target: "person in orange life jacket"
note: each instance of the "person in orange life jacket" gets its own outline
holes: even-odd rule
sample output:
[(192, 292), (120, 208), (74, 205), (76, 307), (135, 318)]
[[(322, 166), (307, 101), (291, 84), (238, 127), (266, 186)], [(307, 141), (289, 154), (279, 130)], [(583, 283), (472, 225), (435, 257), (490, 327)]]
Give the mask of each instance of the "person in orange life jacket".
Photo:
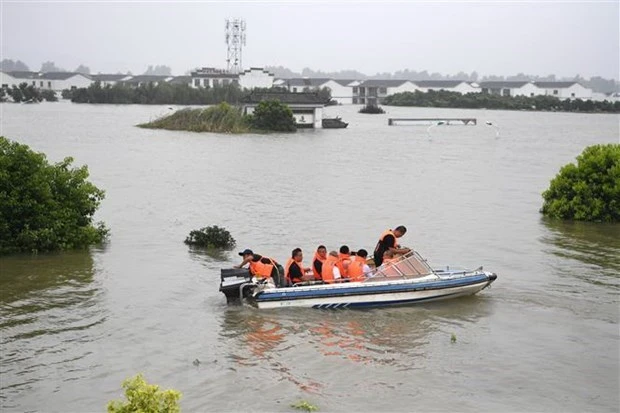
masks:
[(332, 250), (327, 257), (326, 261), (322, 264), (322, 278), (323, 282), (328, 283), (333, 283), (341, 280), (341, 275), (339, 270), (337, 264), (339, 260), (338, 253)]
[(327, 251), (325, 245), (319, 245), (314, 255), (312, 264), (312, 268), (314, 275), (315, 280), (321, 280), (322, 270), (322, 264), (326, 261), (327, 257)]
[(315, 279), (311, 274), (305, 274), (312, 269), (303, 267), (302, 261), (303, 259), (303, 254), (301, 248), (296, 248), (292, 250), (291, 257), (287, 262), (285, 269), (285, 277), (288, 283), (293, 284), (300, 283), (304, 281), (310, 281)]
[(270, 278), (277, 286), (280, 286), (281, 282), (279, 275), (278, 265), (276, 261), (268, 257), (253, 253), (251, 249), (246, 249), (238, 254), (243, 257), (243, 261), (238, 265), (233, 268), (241, 268), (248, 264), (251, 275), (259, 279), (265, 279), (269, 281)]
[(411, 251), (409, 248), (402, 248), (397, 243), (397, 239), (403, 236), (407, 231), (406, 227), (402, 226), (398, 226), (393, 230), (386, 230), (381, 236), (374, 250), (374, 259), (376, 267), (378, 267), (382, 264), (384, 252), (389, 250), (394, 254), (405, 254)]
[(348, 267), (348, 275), (351, 281), (362, 281), (365, 277), (369, 276), (372, 270), (367, 264), (367, 258), (368, 254), (365, 249), (359, 249), (352, 258), (350, 265)]
[(340, 274), (344, 278), (348, 278), (348, 268), (351, 262), (351, 256), (350, 251), (348, 246), (344, 245), (340, 247), (338, 256), (339, 260), (337, 264)]

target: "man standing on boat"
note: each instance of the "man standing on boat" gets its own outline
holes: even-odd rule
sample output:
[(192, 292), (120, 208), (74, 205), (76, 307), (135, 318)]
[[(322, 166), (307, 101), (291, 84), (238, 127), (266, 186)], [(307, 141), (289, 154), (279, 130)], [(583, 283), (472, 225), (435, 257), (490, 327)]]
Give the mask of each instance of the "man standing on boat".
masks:
[(402, 248), (397, 244), (396, 239), (402, 237), (407, 231), (406, 227), (401, 225), (397, 227), (393, 230), (389, 229), (382, 234), (374, 250), (374, 258), (375, 266), (378, 267), (383, 263), (383, 255), (385, 251), (392, 251), (393, 254), (405, 254), (411, 251), (409, 248)]
[(284, 286), (284, 275), (281, 266), (274, 260), (268, 257), (253, 253), (253, 251), (248, 248), (238, 254), (243, 257), (242, 263), (233, 268), (241, 268), (249, 263), (249, 269), (251, 274), (259, 280), (264, 279), (268, 282), (274, 282), (277, 287)]

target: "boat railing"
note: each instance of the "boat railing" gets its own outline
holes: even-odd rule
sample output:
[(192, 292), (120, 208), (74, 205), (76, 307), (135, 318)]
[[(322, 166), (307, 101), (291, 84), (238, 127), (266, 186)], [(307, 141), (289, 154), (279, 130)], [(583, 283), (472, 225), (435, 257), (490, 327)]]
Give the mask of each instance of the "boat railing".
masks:
[(432, 274), (433, 272), (432, 268), (428, 265), (427, 261), (415, 251), (413, 250), (389, 262), (387, 262), (376, 268), (369, 281), (375, 278), (417, 278)]

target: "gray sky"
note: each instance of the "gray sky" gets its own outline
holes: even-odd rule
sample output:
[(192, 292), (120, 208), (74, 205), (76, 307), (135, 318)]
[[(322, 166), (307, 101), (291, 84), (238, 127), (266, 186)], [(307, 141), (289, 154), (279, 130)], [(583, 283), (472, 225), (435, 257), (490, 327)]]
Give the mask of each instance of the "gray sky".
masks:
[(59, 66), (72, 70), (82, 63), (90, 67), (92, 72), (112, 73), (130, 70), (135, 74), (145, 72), (147, 65), (166, 64), (178, 75), (198, 66), (225, 67), (224, 23), (226, 18), (237, 17), (245, 19), (247, 26), (247, 44), (243, 53), (244, 66), (282, 65), (296, 71), (306, 67), (328, 71), (353, 68), (368, 74), (406, 69), (454, 74), (460, 71), (502, 75), (525, 73), (539, 75), (573, 76), (619, 78), (619, 1), (597, 2), (356, 2), (352, 1), (314, 2), (88, 2), (43, 2), (1, 0), (1, 57), (24, 61), (34, 70), (39, 70), (42, 61), (52, 60)]

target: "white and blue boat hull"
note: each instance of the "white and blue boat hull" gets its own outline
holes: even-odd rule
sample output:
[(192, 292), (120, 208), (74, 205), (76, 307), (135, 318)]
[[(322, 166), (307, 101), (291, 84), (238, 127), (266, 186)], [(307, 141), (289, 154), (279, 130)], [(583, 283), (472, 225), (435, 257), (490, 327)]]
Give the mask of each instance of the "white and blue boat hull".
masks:
[(453, 298), (474, 294), (489, 286), (497, 277), (494, 273), (482, 271), (450, 273), (442, 275), (432, 274), (424, 277), (412, 279), (379, 280), (375, 281), (371, 279), (360, 282), (354, 282), (338, 284), (327, 284), (289, 288), (271, 288), (256, 292), (251, 301), (260, 309), (296, 307), (323, 308), (327, 309), (376, 307), (409, 305)]

